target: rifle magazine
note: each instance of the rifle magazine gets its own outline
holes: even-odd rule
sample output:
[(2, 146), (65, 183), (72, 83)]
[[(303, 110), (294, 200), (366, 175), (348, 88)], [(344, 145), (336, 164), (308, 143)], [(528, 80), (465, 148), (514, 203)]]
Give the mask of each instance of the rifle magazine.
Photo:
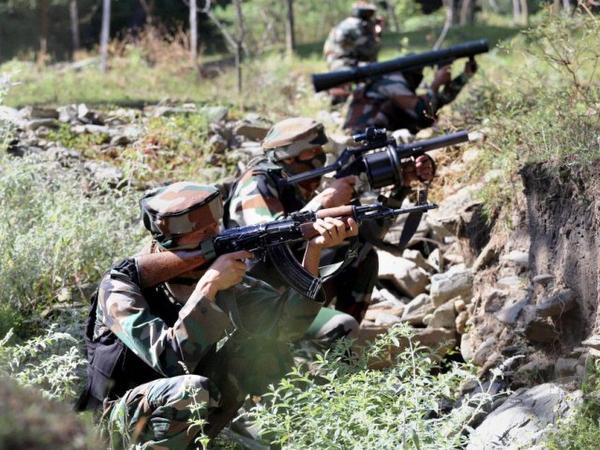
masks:
[(320, 296), (321, 292), (322, 282), (321, 278), (312, 276), (298, 261), (290, 249), (287, 245), (278, 245), (269, 247), (267, 251), (276, 269), (286, 282), (295, 290), (304, 296), (312, 300), (316, 300)]

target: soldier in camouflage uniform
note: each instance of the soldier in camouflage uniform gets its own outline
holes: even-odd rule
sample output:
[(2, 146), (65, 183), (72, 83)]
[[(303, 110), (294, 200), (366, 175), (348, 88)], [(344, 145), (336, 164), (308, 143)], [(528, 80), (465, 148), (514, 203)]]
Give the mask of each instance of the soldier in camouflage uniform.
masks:
[[(182, 181), (152, 192), (141, 200), (144, 223), (154, 238), (151, 250), (116, 264), (102, 279), (91, 309), (86, 331), (86, 340), (89, 362), (87, 386), (79, 401), (79, 410), (103, 408), (103, 423), (114, 448), (172, 449), (189, 449), (200, 430), (212, 438), (233, 418), (247, 393), (259, 394), (288, 370), (291, 364), (288, 343), (303, 336), (322, 308), (319, 303), (307, 299), (292, 290), (281, 293), (265, 283), (247, 276), (244, 260), (253, 256), (245, 250), (223, 255), (211, 263), (204, 258), (199, 243), (216, 233), (223, 209), (219, 192), (215, 188)], [(316, 275), (321, 248), (336, 245), (357, 232), (356, 222), (348, 230), (342, 221), (335, 219), (314, 223), (319, 235), (308, 242), (304, 260), (305, 269)], [(194, 408), (199, 408), (195, 418), (206, 422), (202, 431), (198, 422), (190, 427)]]
[(418, 70), (414, 71), (396, 72), (371, 79), (360, 85), (354, 90), (344, 126), (347, 130), (356, 131), (361, 130), (369, 126), (383, 127), (389, 130), (395, 130), (405, 128), (414, 134), (420, 130), (431, 126), (437, 118), (437, 112), (443, 106), (453, 101), (478, 68), (475, 61), (472, 57), (465, 65), (463, 73), (452, 80), (449, 66), (444, 66), (437, 71), (427, 94), (417, 96), (416, 91), (423, 78), (422, 71)]
[(352, 16), (345, 19), (333, 28), (330, 32), (324, 46), (323, 52), (327, 62), (329, 70), (340, 70), (349, 69), (356, 66), (361, 62), (376, 62), (380, 46), (381, 21), (376, 16), (376, 8), (374, 4), (360, 2), (353, 5)]
[[(323, 125), (309, 118), (292, 118), (279, 122), (272, 127), (262, 143), (267, 158), (257, 162), (238, 179), (232, 188), (226, 207), (225, 226), (230, 227), (258, 224), (281, 218), (295, 211), (314, 211), (349, 204), (354, 195), (355, 176), (335, 179), (328, 187), (314, 195), (321, 182), (318, 178), (300, 183), (295, 187), (278, 182), (281, 178), (323, 166), (325, 157), (322, 147), (327, 141)], [(352, 316), (360, 323), (370, 303), (371, 295), (378, 273), (378, 258), (373, 248), (362, 244), (356, 251), (360, 256), (344, 268), (327, 283), (329, 299), (335, 298), (335, 308)], [(430, 157), (424, 156), (413, 162), (403, 163), (403, 182), (399, 189), (403, 198), (409, 190), (411, 182), (418, 179), (428, 180), (433, 177), (433, 166)], [(262, 263), (253, 267), (253, 274), (275, 286), (282, 284), (274, 268)], [(348, 246), (328, 251), (323, 261), (328, 264), (347, 259)], [(319, 323), (313, 323), (318, 329)]]
[[(376, 17), (376, 6), (370, 3), (358, 2), (353, 5), (352, 16), (345, 19), (331, 30), (324, 45), (323, 51), (329, 70), (333, 71), (350, 69), (362, 63), (376, 62), (380, 46), (380, 37), (382, 29), (382, 20)], [(351, 93), (351, 84), (330, 89), (334, 104), (344, 101)]]

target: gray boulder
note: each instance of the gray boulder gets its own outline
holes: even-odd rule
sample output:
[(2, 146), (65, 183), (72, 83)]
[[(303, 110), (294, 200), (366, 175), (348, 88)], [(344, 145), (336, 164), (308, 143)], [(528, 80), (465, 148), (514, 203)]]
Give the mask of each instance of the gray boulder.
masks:
[(471, 270), (460, 266), (455, 266), (446, 272), (441, 274), (436, 274), (431, 277), (431, 283), (430, 294), (435, 306), (439, 306), (451, 299), (457, 297), (462, 297), (465, 301), (470, 301), (472, 295), (473, 281), (473, 274)]
[(410, 297), (414, 297), (424, 292), (429, 282), (429, 274), (418, 266), (413, 262), (385, 251), (378, 251), (379, 261), (379, 278), (392, 280), (397, 287), (405, 294)]
[(434, 311), (434, 306), (430, 296), (426, 294), (420, 294), (407, 304), (402, 317), (402, 320), (411, 324), (412, 325), (419, 325), (423, 323), (424, 317)]
[(475, 430), (470, 437), (467, 450), (496, 449), (520, 449), (531, 448), (542, 443), (547, 433), (551, 430), (559, 418), (564, 418), (582, 398), (581, 391), (568, 392), (558, 385), (550, 383), (546, 383), (529, 389), (522, 388), (513, 393), (501, 406), (490, 414)]
[(123, 172), (119, 169), (105, 162), (99, 161), (88, 161), (84, 163), (84, 167), (100, 185), (106, 183), (112, 186), (118, 185), (123, 178)]
[(433, 316), (431, 320), (427, 325), (432, 328), (441, 328), (454, 329), (455, 325), (456, 313), (453, 302), (449, 302), (440, 306), (433, 312)]

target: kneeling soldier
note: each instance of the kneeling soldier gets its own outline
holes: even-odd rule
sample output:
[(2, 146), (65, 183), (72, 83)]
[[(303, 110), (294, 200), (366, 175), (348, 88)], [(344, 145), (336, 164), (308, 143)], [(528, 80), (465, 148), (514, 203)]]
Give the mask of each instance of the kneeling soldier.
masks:
[[(89, 362), (87, 386), (79, 401), (79, 409), (102, 409), (104, 421), (113, 447), (159, 448), (178, 449), (188, 448), (201, 431), (213, 438), (232, 419), (247, 394), (261, 394), (269, 383), (276, 382), (290, 367), (289, 343), (302, 337), (321, 309), (320, 303), (309, 300), (289, 289), (282, 294), (264, 282), (246, 276), (245, 259), (253, 257), (250, 252), (240, 251), (220, 256), (211, 263), (204, 258), (200, 243), (216, 234), (223, 210), (220, 194), (215, 188), (188, 182), (179, 182), (152, 192), (141, 200), (144, 225), (152, 233), (153, 241), (149, 251), (118, 263), (103, 277), (92, 305), (86, 331), (86, 340)], [(320, 234), (307, 243), (303, 268), (316, 275), (321, 249), (340, 244), (346, 237), (357, 234), (356, 222), (350, 221), (348, 230), (343, 222), (333, 219), (314, 225)], [(190, 427), (194, 405), (202, 405), (201, 419), (206, 421), (204, 428)]]

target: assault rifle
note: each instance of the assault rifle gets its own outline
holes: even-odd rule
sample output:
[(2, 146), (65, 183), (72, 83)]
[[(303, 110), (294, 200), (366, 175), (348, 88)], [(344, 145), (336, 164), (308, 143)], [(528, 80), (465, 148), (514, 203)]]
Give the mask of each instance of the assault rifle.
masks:
[[(242, 250), (250, 251), (258, 259), (270, 258), (280, 274), (292, 288), (312, 299), (318, 298), (322, 280), (306, 271), (296, 258), (289, 247), (292, 243), (309, 240), (318, 234), (313, 225), (317, 218), (335, 217), (346, 221), (351, 217), (359, 224), (368, 220), (382, 219), (417, 212), (424, 212), (438, 206), (434, 204), (425, 204), (407, 208), (395, 209), (378, 204), (357, 206), (351, 205), (319, 210), (315, 212), (296, 212), (283, 219), (256, 225), (227, 229), (215, 236), (202, 242), (196, 250), (192, 250), (193, 256), (185, 256), (176, 252), (164, 252), (153, 255), (145, 255), (146, 259), (171, 257), (164, 267), (159, 267), (149, 278), (153, 283), (144, 287), (156, 285), (209, 262), (221, 255)], [(156, 269), (157, 263), (146, 263), (146, 267), (150, 266)], [(193, 260), (193, 266), (185, 260)], [(179, 270), (172, 269), (178, 264)]]
[(312, 74), (312, 81), (316, 92), (329, 89), (336, 86), (350, 82), (356, 82), (376, 76), (399, 71), (413, 71), (428, 66), (449, 64), (455, 59), (463, 57), (469, 57), (489, 51), (488, 41), (485, 38), (480, 40), (471, 41), (452, 46), (445, 49), (435, 50), (418, 54), (401, 57), (379, 63), (373, 63), (367, 64), (350, 69), (317, 74)]
[[(344, 149), (335, 162), (329, 165), (282, 179), (283, 184), (295, 184), (324, 175), (335, 171), (335, 179), (351, 175), (359, 175), (365, 173), (368, 179), (371, 188), (375, 189), (395, 184), (401, 183), (401, 162), (402, 158), (417, 157), (428, 151), (478, 139), (478, 134), (461, 131), (429, 139), (406, 144), (397, 144), (393, 138), (388, 138), (385, 129), (378, 129), (369, 127), (363, 133), (355, 134), (352, 138), (359, 143), (364, 143), (360, 147)], [(382, 148), (386, 149), (370, 153), (367, 152)]]

